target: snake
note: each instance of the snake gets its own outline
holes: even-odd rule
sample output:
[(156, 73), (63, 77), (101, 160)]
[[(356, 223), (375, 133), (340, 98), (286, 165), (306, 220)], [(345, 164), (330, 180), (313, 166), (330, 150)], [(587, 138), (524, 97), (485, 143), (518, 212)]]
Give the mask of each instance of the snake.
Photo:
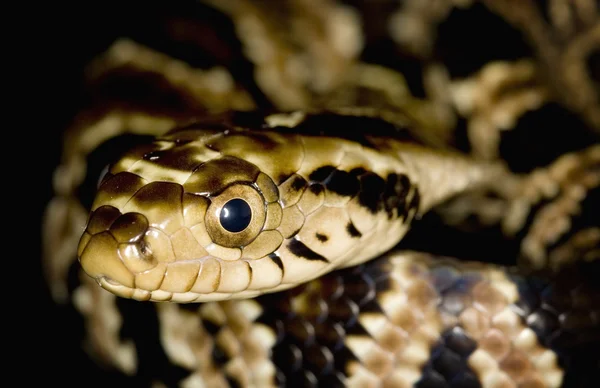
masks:
[[(471, 257), (464, 260), (435, 252), (436, 236), (425, 237), (427, 250), (415, 250), (408, 241), (416, 226), (436, 212), (461, 227), (465, 220), (451, 220), (456, 211), (477, 213), (472, 204), (481, 200), (488, 212), (498, 198), (508, 204), (499, 217), (506, 221), (521, 214), (531, 231), (520, 231), (525, 253), (536, 252), (535, 228), (543, 230), (545, 210), (592, 198), (600, 183), (600, 149), (597, 144), (558, 157), (543, 173), (517, 175), (500, 159), (475, 157), (443, 145), (422, 126), (435, 121), (430, 105), (414, 100), (399, 107), (380, 102), (396, 95), (379, 84), (339, 90), (365, 97), (369, 102), (340, 103), (335, 92), (318, 106), (270, 111), (251, 109), (246, 93), (233, 87), (225, 114), (159, 113), (145, 108), (131, 115), (120, 106), (84, 116), (64, 142), (73, 147), (55, 173), (55, 197), (48, 207), (45, 227), (49, 281), (55, 300), (68, 299), (85, 318), (89, 350), (96, 361), (151, 383), (166, 386), (203, 387), (333, 386), (370, 387), (533, 387), (594, 386), (600, 360), (597, 349), (600, 338), (600, 292), (598, 288), (597, 225), (566, 228), (548, 263), (532, 260), (526, 265), (503, 265)], [(155, 72), (151, 64), (168, 63), (161, 71), (179, 96), (186, 93), (168, 72), (186, 72), (182, 64), (122, 40), (90, 68), (103, 75), (122, 65), (110, 62), (131, 54), (143, 59), (137, 72)], [(119, 151), (111, 143), (105, 169), (91, 172), (94, 151), (119, 132), (130, 132), (139, 137)], [(559, 193), (549, 193), (528, 221), (522, 210), (544, 196), (532, 188), (546, 175), (561, 182)], [(357, 73), (395, 85), (395, 75), (367, 65)], [(76, 289), (65, 287), (67, 272), (77, 273)], [(216, 96), (204, 104), (223, 104)], [(90, 189), (90, 200), (77, 198)], [(115, 131), (118, 120), (127, 122)]]

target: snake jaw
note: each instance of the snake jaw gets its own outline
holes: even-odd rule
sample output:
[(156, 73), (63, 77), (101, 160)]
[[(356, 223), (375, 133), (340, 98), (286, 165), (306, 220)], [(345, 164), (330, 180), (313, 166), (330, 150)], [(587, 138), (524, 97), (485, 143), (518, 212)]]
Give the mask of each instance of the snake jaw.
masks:
[[(210, 256), (202, 258), (180, 262), (166, 263), (161, 263), (151, 270), (136, 274), (133, 286), (119, 282), (123, 278), (117, 279), (105, 274), (92, 275), (101, 287), (118, 296), (143, 301), (169, 301), (181, 303), (218, 301), (223, 300), (255, 297), (267, 291), (285, 289), (293, 285), (282, 285), (279, 280), (265, 287), (260, 287), (260, 283), (253, 283), (253, 268), (267, 268), (260, 264), (261, 260), (249, 260), (226, 261)], [(150, 283), (152, 277), (160, 287), (147, 287)]]
[[(223, 250), (209, 249), (211, 244), (204, 249), (196, 239), (194, 232), (184, 226), (169, 236), (161, 225), (151, 224), (143, 214), (132, 212), (124, 213), (112, 206), (101, 206), (92, 212), (79, 246), (79, 260), (85, 272), (97, 281), (101, 287), (119, 296), (141, 300), (191, 302), (219, 300), (254, 296), (281, 285), (282, 271), (270, 257), (244, 257), (223, 255)], [(262, 275), (253, 277), (255, 271)]]

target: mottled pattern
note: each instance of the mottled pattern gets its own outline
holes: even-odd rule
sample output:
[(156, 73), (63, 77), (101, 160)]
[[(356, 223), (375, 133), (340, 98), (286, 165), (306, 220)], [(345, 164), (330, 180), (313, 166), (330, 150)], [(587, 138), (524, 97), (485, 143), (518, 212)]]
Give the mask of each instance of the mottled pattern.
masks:
[[(328, 386), (443, 387), (559, 387), (571, 356), (558, 350), (536, 324), (535, 302), (527, 302), (532, 291), (508, 269), (477, 263), (462, 262), (415, 252), (393, 252), (373, 261), (325, 275), (298, 288), (253, 299), (185, 305), (157, 304), (156, 308), (161, 322), (160, 338), (145, 337), (139, 341), (160, 341), (169, 360), (161, 369), (182, 368), (188, 372), (170, 371), (183, 386)], [(546, 306), (556, 315), (571, 316), (577, 311), (599, 307), (598, 286), (582, 274), (570, 274), (545, 285), (546, 289), (575, 295), (575, 304)], [(576, 327), (564, 321), (562, 333), (569, 333), (568, 325), (578, 334), (580, 342), (598, 334), (592, 321), (580, 318)], [(109, 344), (98, 343), (100, 347), (110, 352)], [(593, 299), (579, 298), (583, 291)]]

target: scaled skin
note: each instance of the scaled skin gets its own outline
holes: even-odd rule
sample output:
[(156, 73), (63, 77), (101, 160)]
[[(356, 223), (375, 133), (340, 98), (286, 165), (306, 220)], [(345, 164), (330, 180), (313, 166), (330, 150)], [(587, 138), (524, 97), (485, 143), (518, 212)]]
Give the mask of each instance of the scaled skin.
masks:
[[(497, 166), (477, 163), (458, 155), (432, 151), (412, 139), (396, 140), (384, 136), (340, 137), (295, 133), (294, 129), (318, 116), (295, 113), (266, 116), (260, 130), (231, 123), (200, 123), (174, 131), (149, 144), (133, 149), (112, 165), (100, 185), (87, 226), (79, 244), (78, 255), (83, 269), (103, 287), (120, 296), (142, 300), (193, 302), (253, 297), (263, 293), (283, 290), (313, 279), (334, 269), (358, 264), (377, 256), (393, 247), (404, 235), (414, 217), (454, 194), (489, 183), (504, 171)], [(222, 208), (232, 199), (243, 199), (251, 209), (252, 218), (243, 230), (231, 233), (220, 224)]]

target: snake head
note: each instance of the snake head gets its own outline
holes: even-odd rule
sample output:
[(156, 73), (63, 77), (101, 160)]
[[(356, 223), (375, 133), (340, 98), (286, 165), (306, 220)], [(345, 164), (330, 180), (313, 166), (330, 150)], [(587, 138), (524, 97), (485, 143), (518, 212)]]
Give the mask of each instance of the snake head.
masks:
[[(292, 115), (269, 115), (253, 132), (250, 124), (216, 124), (198, 123), (158, 138), (150, 144), (136, 147), (112, 164), (101, 182), (93, 204), (87, 226), (80, 241), (78, 255), (82, 268), (104, 288), (121, 296), (142, 300), (193, 302), (252, 297), (264, 293), (282, 290), (313, 279), (336, 268), (358, 264), (374, 257), (391, 248), (403, 236), (419, 207), (419, 191), (409, 178), (410, 170), (397, 157), (378, 152), (375, 147), (336, 137), (325, 137), (319, 132), (312, 136), (293, 126), (303, 117)], [(316, 123), (303, 121), (304, 128), (309, 130)]]
[[(256, 145), (232, 136), (224, 143), (229, 131), (185, 130), (158, 139), (151, 144), (132, 149), (111, 166), (100, 183), (78, 251), (79, 260), (86, 273), (95, 278), (102, 287), (118, 295), (141, 300), (171, 300), (181, 302), (217, 300), (235, 297), (249, 297), (282, 286), (282, 263), (275, 253), (284, 240), (280, 230), (283, 213), (278, 188), (270, 177), (244, 158), (255, 152)], [(233, 143), (237, 149), (235, 153), (230, 149)]]

